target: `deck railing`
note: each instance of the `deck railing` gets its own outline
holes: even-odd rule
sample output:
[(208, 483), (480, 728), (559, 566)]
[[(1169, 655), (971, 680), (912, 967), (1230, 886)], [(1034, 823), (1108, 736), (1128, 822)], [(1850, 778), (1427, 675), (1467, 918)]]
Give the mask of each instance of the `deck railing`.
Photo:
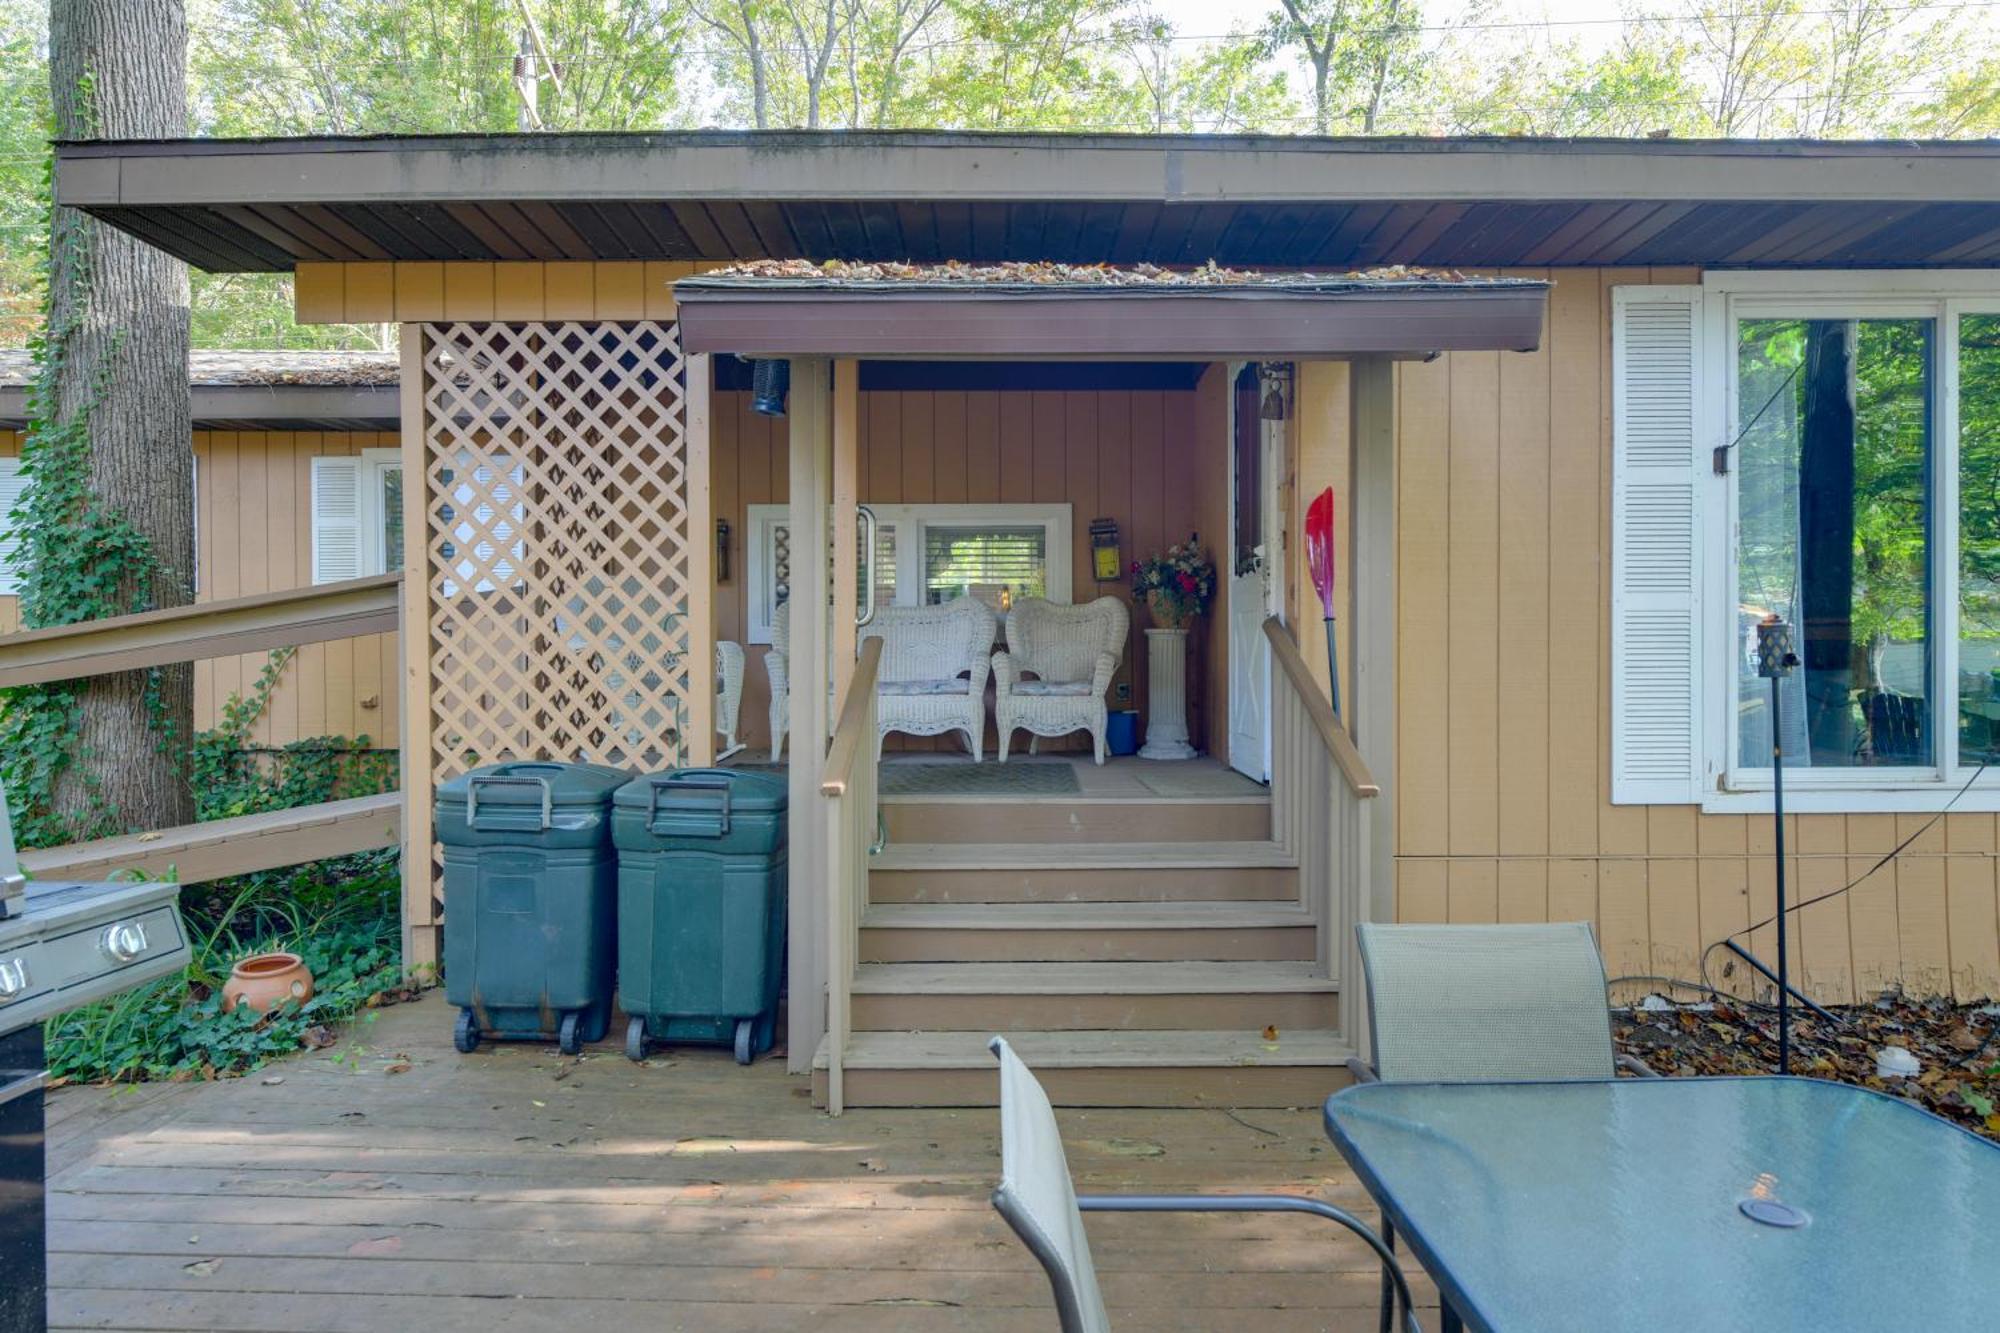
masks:
[[(0, 688), (75, 679), (263, 650), (399, 630), (400, 573), (96, 620), (0, 636)], [(177, 881), (188, 884), (398, 844), (401, 832), (401, 796), (385, 793), (27, 852), (20, 860), (37, 877), (101, 879), (123, 870), (173, 868)]]
[(821, 793), (824, 798), (827, 906), (827, 1112), (836, 1116), (844, 1110), (843, 1060), (851, 1031), (851, 991), (858, 954), (860, 920), (868, 901), (868, 862), (878, 831), (878, 773), (877, 684), (883, 639), (865, 638), (840, 711), (822, 776)]
[(1271, 650), (1273, 837), (1297, 856), (1303, 900), (1318, 926), (1318, 963), (1324, 974), (1340, 983), (1339, 1010), (1342, 1039), (1356, 1045), (1365, 1028), (1355, 924), (1363, 917), (1375, 871), (1372, 837), (1372, 804), (1381, 791), (1346, 729), (1334, 714), (1323, 687), (1312, 677), (1289, 630), (1275, 617), (1262, 625)]

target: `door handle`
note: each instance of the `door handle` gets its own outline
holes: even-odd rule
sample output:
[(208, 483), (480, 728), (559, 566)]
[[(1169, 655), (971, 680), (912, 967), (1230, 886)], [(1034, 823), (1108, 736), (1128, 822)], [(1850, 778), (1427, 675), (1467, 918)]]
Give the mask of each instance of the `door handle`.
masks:
[(879, 520), (873, 509), (865, 505), (858, 505), (856, 509), (857, 515), (864, 523), (865, 538), (864, 547), (865, 557), (863, 563), (865, 596), (855, 618), (856, 628), (864, 627), (871, 623), (876, 613), (876, 599)]

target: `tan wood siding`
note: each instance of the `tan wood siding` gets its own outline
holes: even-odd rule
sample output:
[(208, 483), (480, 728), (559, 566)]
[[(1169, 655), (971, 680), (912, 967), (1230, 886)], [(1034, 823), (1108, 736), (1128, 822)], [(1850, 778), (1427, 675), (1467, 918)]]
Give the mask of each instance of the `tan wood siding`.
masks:
[[(305, 586), (311, 582), (310, 460), (317, 455), (354, 455), (367, 448), (396, 448), (395, 433), (196, 431), (193, 438), (197, 472), (197, 602)], [(399, 734), (393, 634), (302, 646), (286, 669), (266, 713), (252, 730), (254, 744), (277, 747), (307, 737), (367, 735), (376, 747), (394, 747)], [(230, 696), (248, 694), (268, 660), (265, 654), (249, 654), (195, 664), (195, 725), (203, 729), (215, 727)], [(0, 633), (19, 629), (18, 597), (0, 597)], [(19, 455), (20, 432), (0, 432), (0, 458)]]
[[(1533, 354), (1462, 353), (1398, 367), (1397, 903), (1403, 920), (1589, 919), (1596, 925), (1610, 974), (1696, 978), (1705, 947), (1768, 916), (1774, 905), (1769, 819), (1670, 807), (1611, 806), (1609, 796), (1610, 289), (1620, 284), (1697, 282), (1690, 269), (1529, 270), (1554, 281), (1543, 349)], [(1898, 983), (1919, 994), (2000, 995), (2000, 911), (1996, 911), (1996, 816), (1954, 813), (1861, 887), (1798, 913), (1791, 964), (1818, 998), (1846, 1002)], [(1923, 815), (1794, 816), (1794, 900), (1840, 888), (1923, 823)], [(1749, 946), (1770, 960), (1776, 944), (1769, 927), (1753, 934)]]
[(485, 320), (670, 319), (674, 311), (672, 281), (718, 265), (677, 262), (405, 262), (307, 263), (297, 265), (294, 290), (295, 314), (299, 323), (385, 323), (421, 320)]
[[(1078, 604), (1106, 594), (1131, 602), (1127, 580), (1095, 581), (1089, 556), (1089, 522), (1106, 515), (1118, 521), (1125, 561), (1198, 531), (1212, 544), (1227, 534), (1202, 512), (1215, 481), (1227, 466), (1226, 431), (1209, 432), (1196, 406), (1198, 391), (865, 391), (859, 395), (861, 501), (865, 503), (1069, 503), (1072, 513), (1072, 597)], [(720, 638), (743, 642), (748, 621), (748, 506), (788, 501), (785, 422), (749, 412), (749, 394), (724, 391), (713, 398), (713, 486), (715, 514), (731, 523), (730, 578), (716, 599)], [(739, 736), (752, 746), (768, 746), (768, 679), (762, 665), (764, 646), (745, 643), (748, 661)], [(1137, 612), (1110, 706), (1145, 709), (1144, 608)], [(1208, 713), (1206, 683), (1222, 663), (1199, 656), (1191, 728), (1201, 745)], [(952, 738), (896, 738), (891, 744), (951, 750)], [(1131, 687), (1130, 704), (1115, 697), (1119, 682)]]

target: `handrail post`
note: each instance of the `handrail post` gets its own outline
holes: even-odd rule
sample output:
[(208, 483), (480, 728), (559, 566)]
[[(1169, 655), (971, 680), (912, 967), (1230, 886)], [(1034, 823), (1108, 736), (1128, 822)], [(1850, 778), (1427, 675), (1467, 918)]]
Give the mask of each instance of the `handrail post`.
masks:
[(861, 917), (868, 903), (868, 860), (875, 834), (879, 752), (876, 687), (884, 641), (877, 636), (864, 640), (840, 712), (821, 778), (820, 793), (824, 801), (825, 859), (823, 889), (826, 924), (826, 1037), (827, 1113), (838, 1117), (845, 1108), (844, 1058), (851, 1031), (851, 994), (858, 953)]

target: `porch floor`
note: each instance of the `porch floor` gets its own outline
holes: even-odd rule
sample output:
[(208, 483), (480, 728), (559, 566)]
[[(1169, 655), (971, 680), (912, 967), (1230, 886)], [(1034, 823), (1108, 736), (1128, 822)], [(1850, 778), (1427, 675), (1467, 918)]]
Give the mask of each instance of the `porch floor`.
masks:
[[(885, 752), (882, 758), (884, 799), (949, 799), (1031, 801), (1117, 800), (1214, 802), (1220, 800), (1268, 800), (1270, 790), (1208, 755), (1177, 761), (1153, 761), (1130, 756), (1112, 756), (1100, 767), (1088, 755), (1015, 753), (1001, 766), (989, 751), (977, 766), (965, 752), (937, 751)], [(894, 770), (937, 770), (934, 791), (894, 791)], [(753, 748), (724, 761), (724, 767), (769, 768), (790, 766), (789, 748), (782, 765), (770, 765), (767, 751)], [(1074, 789), (1051, 790), (1053, 784), (1041, 775), (1056, 766), (1069, 769), (1074, 778)], [(979, 790), (957, 790), (947, 774), (953, 768), (977, 775)]]
[[(502, 1045), (461, 1057), (449, 1045), (450, 1011), (438, 994), (384, 1011), (329, 1050), (295, 1057), (244, 1080), (120, 1089), (66, 1088), (50, 1095), (51, 1324), (59, 1329), (324, 1330), (735, 1330), (1054, 1330), (1044, 1279), (986, 1202), (998, 1170), (997, 1115), (989, 1110), (854, 1110), (836, 1120), (811, 1110), (808, 1085), (768, 1057), (746, 1071), (716, 1050), (676, 1050), (637, 1067), (607, 1050), (566, 1061), (544, 1046)], [(1089, 1223), (1114, 1322), (1129, 1329), (1373, 1330), (1378, 1277), (1361, 1245), (1312, 1218), (1101, 1216)], [(1308, 1110), (1061, 1111), (1065, 1142), (1080, 1189), (1094, 1191), (1284, 1191), (1310, 1193), (1373, 1216), (1366, 1197)]]

